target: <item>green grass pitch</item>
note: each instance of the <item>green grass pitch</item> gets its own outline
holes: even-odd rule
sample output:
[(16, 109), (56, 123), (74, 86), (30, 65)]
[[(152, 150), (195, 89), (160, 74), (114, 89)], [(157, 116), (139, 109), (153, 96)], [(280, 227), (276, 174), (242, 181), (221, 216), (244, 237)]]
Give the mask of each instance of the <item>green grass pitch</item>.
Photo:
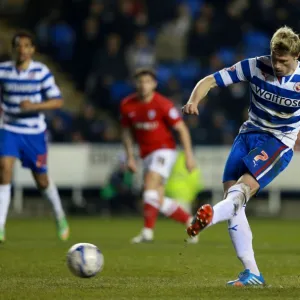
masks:
[[(234, 288), (225, 286), (226, 281), (234, 279), (242, 268), (235, 256), (227, 231), (227, 224), (219, 224), (202, 233), (199, 245), (189, 245), (184, 249), (185, 232), (182, 226), (167, 220), (159, 220), (156, 229), (156, 240), (153, 244), (130, 245), (128, 240), (139, 231), (143, 221), (139, 219), (70, 219), (71, 239), (66, 243), (56, 240), (54, 222), (48, 219), (9, 220), (7, 228), (7, 242), (0, 246), (0, 299), (54, 300), (99, 299), (205, 299), (255, 299), (300, 299), (300, 242), (299, 235), (300, 221), (268, 220), (251, 219), (256, 251), (256, 258), (268, 284), (267, 288)], [(82, 279), (74, 277), (67, 268), (65, 260), (67, 249), (76, 242), (88, 242), (96, 244), (103, 252), (105, 259), (104, 271), (92, 279)]]

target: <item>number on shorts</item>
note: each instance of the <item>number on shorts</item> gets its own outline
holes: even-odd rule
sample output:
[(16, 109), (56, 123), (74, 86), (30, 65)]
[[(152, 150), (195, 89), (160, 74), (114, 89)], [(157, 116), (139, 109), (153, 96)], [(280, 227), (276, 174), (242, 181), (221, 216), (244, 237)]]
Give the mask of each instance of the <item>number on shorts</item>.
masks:
[(261, 154), (258, 155), (254, 157), (254, 161), (260, 161), (258, 160), (265, 161), (269, 158), (268, 154), (264, 151), (262, 149)]
[(157, 160), (159, 164), (163, 166), (165, 163), (165, 158), (163, 157), (157, 157)]

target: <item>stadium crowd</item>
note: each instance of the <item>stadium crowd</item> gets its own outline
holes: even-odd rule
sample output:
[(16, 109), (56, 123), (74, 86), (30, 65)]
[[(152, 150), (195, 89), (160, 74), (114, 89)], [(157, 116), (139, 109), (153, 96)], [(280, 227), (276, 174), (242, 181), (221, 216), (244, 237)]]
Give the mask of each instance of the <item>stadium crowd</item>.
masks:
[[(29, 0), (25, 20), (28, 27), (36, 33), (40, 51), (50, 55), (63, 66), (66, 72), (70, 73), (77, 85), (85, 94), (85, 106), (78, 115), (73, 116), (66, 112), (50, 116), (50, 137), (53, 142), (118, 142), (118, 132), (97, 116), (97, 111), (105, 111), (116, 118), (120, 100), (133, 90), (130, 78), (134, 70), (139, 67), (151, 67), (156, 69), (159, 82), (159, 90), (175, 102), (179, 109), (187, 99), (194, 85), (200, 78), (244, 58), (267, 54), (269, 50), (269, 39), (273, 31), (282, 25), (287, 24), (297, 30), (300, 24), (298, 16), (300, 8), (296, 0), (230, 0), (226, 1), (212, 0), (81, 0), (49, 1)], [(230, 144), (243, 120), (247, 117), (248, 91), (242, 83), (226, 89), (214, 89), (201, 106), (199, 117), (193, 116), (186, 119), (194, 143), (211, 145)]]

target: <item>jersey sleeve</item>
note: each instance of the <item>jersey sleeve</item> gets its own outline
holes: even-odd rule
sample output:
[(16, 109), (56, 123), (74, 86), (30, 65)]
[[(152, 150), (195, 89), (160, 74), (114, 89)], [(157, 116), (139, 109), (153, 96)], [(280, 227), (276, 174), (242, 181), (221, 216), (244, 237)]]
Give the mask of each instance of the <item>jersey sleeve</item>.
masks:
[(44, 96), (45, 99), (60, 99), (62, 98), (60, 89), (58, 87), (56, 83), (53, 75), (49, 70), (48, 68), (45, 68), (44, 71), (45, 74), (41, 80), (42, 92)]
[(213, 74), (217, 84), (217, 86), (221, 87), (225, 87), (235, 83), (246, 81), (250, 82), (252, 77), (251, 72), (252, 67), (255, 63), (255, 59), (246, 59), (244, 60), (239, 62), (232, 66), (233, 67), (226, 68)]
[(131, 126), (129, 117), (127, 113), (125, 112), (124, 105), (121, 104), (120, 111), (120, 119), (121, 127), (126, 128), (130, 127)]
[(172, 127), (178, 122), (182, 120), (181, 114), (179, 112), (177, 108), (170, 102), (168, 102), (164, 104), (163, 110), (164, 116), (163, 116), (168, 126)]

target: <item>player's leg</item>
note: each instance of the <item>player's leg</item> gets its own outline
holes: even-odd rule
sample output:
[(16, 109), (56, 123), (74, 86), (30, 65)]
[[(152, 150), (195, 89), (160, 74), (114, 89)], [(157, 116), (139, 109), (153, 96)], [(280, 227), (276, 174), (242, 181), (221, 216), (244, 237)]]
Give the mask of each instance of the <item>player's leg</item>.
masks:
[[(167, 217), (177, 222), (181, 223), (187, 228), (190, 226), (193, 220), (193, 216), (188, 212), (188, 210), (180, 204), (179, 204), (177, 200), (173, 199), (172, 198), (163, 196), (165, 194), (162, 194), (162, 199), (163, 199), (162, 203), (160, 207), (160, 212)], [(199, 239), (198, 236), (192, 236), (187, 239), (186, 240), (187, 243), (192, 244), (197, 244)]]
[(252, 175), (246, 172), (238, 181), (238, 182), (228, 189), (227, 196), (224, 200), (216, 204), (213, 208), (213, 216), (211, 221), (211, 225), (217, 224), (217, 223), (228, 220), (240, 211), (247, 203), (251, 196), (255, 195), (259, 189), (260, 185)]
[(168, 178), (177, 155), (175, 150), (167, 149), (162, 150), (158, 150), (154, 152), (144, 160), (144, 169), (145, 169), (143, 198), (144, 206), (144, 227), (141, 234), (132, 240), (132, 242), (137, 243), (143, 241), (149, 241), (153, 239), (153, 231), (159, 211), (160, 212), (177, 221), (186, 224), (190, 220), (191, 216), (184, 211), (176, 202), (175, 200), (168, 198), (164, 198), (164, 181)]
[(11, 184), (13, 167), (15, 162), (15, 157), (2, 156), (4, 157), (0, 157), (0, 242), (3, 242), (5, 239), (5, 228), (7, 217), (9, 207), (11, 198)]
[[(238, 258), (243, 264), (244, 270), (249, 270), (248, 280), (252, 279), (257, 282), (257, 283), (261, 282), (264, 283), (264, 280), (257, 278), (262, 276), (259, 271), (255, 258), (254, 253), (252, 242), (253, 238), (251, 229), (245, 213), (246, 205), (236, 214), (232, 218), (228, 220), (228, 230), (230, 237)], [(236, 181), (228, 181), (223, 184), (224, 190), (224, 199), (226, 199), (227, 195), (229, 189), (236, 184)], [(243, 285), (243, 283), (238, 279), (227, 283), (230, 285)], [(255, 277), (253, 278), (253, 275), (258, 277)]]
[(0, 128), (0, 242), (3, 242), (5, 239), (5, 226), (11, 198), (11, 186), (12, 174), (15, 161), (19, 156), (19, 135), (5, 130)]
[[(269, 135), (259, 136), (256, 146), (245, 158), (244, 156), (243, 161), (249, 173), (244, 175), (239, 179), (238, 183), (244, 183), (249, 185), (249, 181), (253, 181), (254, 178), (259, 185), (259, 188), (263, 188), (267, 185), (286, 168), (291, 160), (293, 153), (292, 149), (290, 149), (275, 138)], [(228, 285), (238, 286), (253, 285), (264, 285), (265, 281), (256, 264), (252, 243), (252, 233), (246, 217), (244, 207), (229, 220), (229, 231), (238, 256), (246, 269), (239, 275), (238, 279), (228, 282)]]
[[(247, 184), (255, 179), (259, 185), (259, 188), (263, 188), (267, 185), (287, 167), (293, 155), (293, 151), (274, 137), (268, 136), (264, 143), (260, 144), (250, 152), (247, 156), (243, 158), (244, 163), (250, 173), (244, 175), (239, 179), (238, 183), (243, 183)], [(235, 233), (232, 232), (232, 237), (238, 256), (244, 265), (245, 269), (238, 277), (238, 279), (228, 282), (228, 285), (238, 286), (253, 285), (264, 285), (265, 281), (256, 264), (252, 243), (252, 234), (243, 208), (236, 215), (231, 222), (238, 222), (244, 226), (235, 227), (237, 229)], [(230, 228), (234, 228), (234, 223)], [(240, 234), (239, 231), (243, 231)]]
[(162, 214), (171, 219), (177, 222), (184, 224), (185, 226), (189, 226), (190, 225), (192, 220), (192, 216), (178, 203), (178, 201), (169, 197), (164, 196), (164, 186), (162, 185), (160, 190), (160, 194), (162, 201), (162, 203), (159, 210)]
[(62, 205), (58, 190), (56, 186), (49, 177), (46, 172), (40, 172), (36, 169), (32, 174), (36, 183), (37, 187), (41, 192), (44, 198), (48, 200), (51, 204), (54, 212), (56, 221), (57, 223), (58, 235), (61, 240), (67, 240), (69, 236), (69, 227), (65, 215)]
[(163, 214), (169, 218), (181, 223), (186, 224), (190, 223), (191, 218), (190, 214), (183, 210), (176, 200), (172, 199), (169, 197), (165, 197), (165, 192), (164, 188), (165, 182), (169, 177), (172, 170), (174, 164), (177, 158), (177, 151), (170, 149), (164, 149), (153, 152), (153, 158), (151, 162), (148, 167), (148, 169), (156, 174), (159, 174), (160, 178), (158, 189), (160, 202), (159, 211)]
[[(252, 196), (256, 194), (258, 191), (266, 186), (287, 167), (293, 155), (293, 151), (273, 136), (265, 134), (260, 134), (261, 138), (254, 139), (256, 146), (255, 148), (250, 148), (251, 150), (243, 159), (244, 166), (247, 170), (239, 179), (236, 185), (229, 188), (227, 198), (213, 207), (214, 215), (212, 219), (212, 225), (222, 221), (229, 220), (235, 214), (239, 212)], [(251, 141), (247, 143), (251, 144)]]
[[(235, 207), (232, 201), (233, 196), (238, 205), (238, 203), (244, 200), (243, 193), (243, 189), (247, 189), (249, 188), (239, 185), (235, 184), (230, 188), (231, 193), (227, 195), (227, 198), (217, 204), (212, 209), (211, 205), (207, 204), (199, 208), (195, 216), (191, 225), (187, 230), (188, 236), (193, 236), (197, 235), (200, 231), (214, 224), (218, 221), (223, 219), (226, 220), (230, 219), (233, 215), (235, 213), (233, 209)], [(242, 174), (247, 170), (244, 166), (243, 159), (249, 152), (248, 148), (246, 144), (246, 140), (245, 135), (238, 135), (235, 140), (225, 166), (223, 177), (223, 182), (229, 182), (236, 183)]]
[[(242, 209), (243, 205), (247, 203), (251, 196), (255, 195), (259, 190), (267, 185), (280, 173), (287, 167), (293, 155), (293, 151), (281, 142), (271, 135), (267, 134), (258, 134), (250, 135), (244, 134), (235, 141), (227, 162), (224, 173), (225, 175), (227, 167), (230, 168), (230, 162), (241, 171), (243, 175), (239, 178), (237, 184), (229, 188), (227, 198), (217, 204), (212, 208), (209, 204), (205, 205), (198, 210), (195, 221), (188, 229), (188, 234), (193, 236), (197, 234), (202, 230), (208, 226), (208, 224), (212, 225), (230, 219), (235, 214)], [(249, 148), (247, 155), (241, 156), (243, 149)], [(240, 147), (237, 147), (237, 140), (242, 140), (244, 143), (239, 143)], [(237, 178), (227, 178), (230, 180)]]
[(149, 242), (153, 240), (153, 232), (159, 211), (160, 203), (160, 188), (162, 184), (163, 179), (159, 173), (150, 170), (146, 170), (144, 177), (143, 200), (143, 208), (144, 226), (140, 234), (132, 239), (132, 243), (136, 243)]
[(22, 152), (21, 159), (23, 167), (31, 169), (32, 173), (38, 189), (39, 189), (44, 197), (51, 203), (56, 219), (58, 234), (59, 238), (63, 240), (67, 239), (69, 235), (69, 229), (61, 203), (58, 191), (55, 185), (49, 178), (47, 172), (47, 145), (45, 133), (40, 133), (42, 134), (23, 135), (22, 144)]

